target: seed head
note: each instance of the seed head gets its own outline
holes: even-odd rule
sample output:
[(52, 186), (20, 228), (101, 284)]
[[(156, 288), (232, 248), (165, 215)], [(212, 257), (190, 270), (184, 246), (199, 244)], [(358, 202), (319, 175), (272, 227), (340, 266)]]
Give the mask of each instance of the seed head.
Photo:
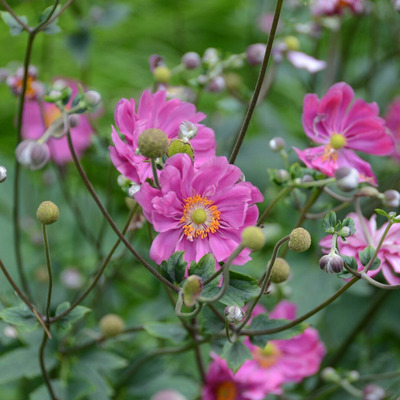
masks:
[(36, 215), (39, 221), (44, 225), (49, 225), (57, 221), (59, 217), (59, 210), (57, 206), (53, 202), (49, 201), (43, 201), (39, 206), (37, 210)]
[(311, 237), (308, 231), (303, 228), (300, 227), (293, 230), (290, 235), (290, 239), (288, 245), (288, 246), (292, 251), (297, 252), (303, 252), (309, 249), (309, 248), (311, 244)]
[(106, 337), (111, 337), (119, 334), (122, 333), (125, 328), (125, 326), (124, 322), (118, 315), (114, 314), (107, 314), (101, 318), (99, 325), (100, 326), (100, 330), (103, 336)]
[(167, 152), (168, 146), (168, 138), (166, 134), (162, 130), (158, 129), (148, 129), (143, 131), (139, 137), (138, 142), (139, 149), (142, 154), (146, 157), (156, 159), (154, 158), (162, 157)]
[(254, 226), (249, 226), (244, 229), (242, 233), (242, 244), (246, 247), (254, 251), (261, 249), (264, 245), (266, 240), (265, 236), (261, 228)]
[(273, 283), (278, 284), (286, 281), (288, 278), (290, 274), (291, 270), (289, 265), (285, 259), (281, 258), (276, 258), (271, 272), (270, 281)]

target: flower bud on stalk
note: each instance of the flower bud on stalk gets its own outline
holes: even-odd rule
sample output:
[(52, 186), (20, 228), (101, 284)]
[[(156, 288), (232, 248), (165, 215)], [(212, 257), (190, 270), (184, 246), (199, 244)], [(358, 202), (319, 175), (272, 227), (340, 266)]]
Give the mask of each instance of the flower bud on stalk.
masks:
[(289, 265), (285, 259), (277, 257), (273, 265), (270, 277), (270, 281), (273, 283), (278, 284), (286, 281), (289, 277), (291, 271)]
[(216, 64), (219, 60), (219, 58), (218, 51), (214, 48), (207, 48), (204, 53), (202, 60), (206, 65), (207, 66), (212, 66)]
[(311, 237), (308, 231), (303, 228), (299, 227), (300, 228), (296, 228), (291, 232), (289, 241), (288, 246), (292, 251), (297, 252), (303, 252), (309, 249), (309, 248), (311, 244)]
[(5, 167), (4, 166), (0, 166), (0, 183), (4, 182), (6, 180), (7, 176), (7, 171)]
[(202, 281), (200, 277), (196, 275), (190, 275), (185, 281), (182, 287), (183, 297), (184, 302), (185, 306), (190, 307), (194, 306), (197, 302), (198, 299), (201, 295), (203, 286)]
[(222, 92), (225, 88), (226, 87), (224, 78), (221, 76), (217, 76), (209, 82), (208, 89), (210, 92), (217, 93)]
[(285, 142), (283, 138), (279, 137), (275, 137), (269, 141), (269, 146), (271, 150), (275, 152), (279, 152), (284, 149), (285, 149)]
[(246, 52), (247, 62), (251, 65), (257, 65), (261, 64), (263, 60), (265, 55), (266, 47), (264, 44), (258, 43), (254, 44), (247, 47)]
[(129, 197), (133, 198), (136, 193), (140, 190), (141, 186), (141, 185), (134, 183), (127, 189), (127, 193)]
[(41, 223), (45, 225), (49, 225), (57, 221), (59, 217), (59, 210), (57, 206), (57, 205), (50, 201), (44, 201), (38, 207), (36, 215), (38, 219)]
[(246, 315), (244, 311), (241, 307), (235, 306), (227, 306), (224, 311), (225, 316), (226, 320), (230, 323), (237, 323), (242, 321)]
[(165, 66), (161, 65), (154, 68), (153, 73), (154, 79), (159, 83), (164, 83), (164, 84), (169, 82), (171, 78), (171, 72), (169, 68)]
[(140, 152), (146, 157), (154, 159), (161, 157), (167, 152), (168, 146), (168, 138), (166, 134), (162, 130), (158, 129), (145, 129), (140, 135), (138, 140), (138, 144)]
[(383, 202), (385, 205), (386, 206), (391, 208), (395, 208), (399, 207), (400, 203), (400, 194), (398, 191), (394, 190), (388, 190), (383, 193)]
[(261, 228), (255, 226), (251, 226), (245, 228), (242, 233), (242, 243), (243, 245), (251, 250), (255, 251), (260, 249), (264, 246), (265, 242), (265, 236)]
[(278, 183), (282, 183), (286, 182), (290, 179), (290, 175), (288, 171), (284, 169), (279, 169), (278, 171), (277, 169), (275, 176), (276, 180)]
[(50, 152), (48, 146), (44, 143), (39, 143), (33, 140), (23, 140), (17, 147), (15, 152), (17, 161), (26, 167), (32, 170), (36, 170), (41, 168), (46, 165), (50, 158)]
[(98, 92), (93, 90), (90, 90), (85, 93), (85, 96), (87, 103), (91, 109), (95, 108), (100, 105), (101, 101), (101, 96)]
[(358, 171), (354, 168), (345, 167), (341, 167), (335, 171), (336, 184), (339, 189), (345, 192), (348, 192), (354, 190), (358, 187), (359, 183), (359, 175)]
[(385, 390), (381, 387), (377, 385), (373, 384), (367, 384), (363, 389), (362, 396), (362, 400), (383, 400), (386, 398), (386, 394)]
[(374, 197), (379, 197), (380, 195), (379, 191), (375, 188), (371, 186), (364, 186), (357, 192), (357, 196)]
[(101, 334), (106, 338), (118, 335), (124, 331), (125, 327), (124, 321), (117, 315), (115, 314), (108, 314), (104, 316), (103, 316), (99, 323)]
[(324, 381), (329, 382), (337, 382), (341, 380), (340, 376), (334, 368), (330, 367), (325, 367), (321, 372), (321, 377)]
[(187, 69), (193, 69), (198, 68), (201, 64), (201, 59), (199, 54), (195, 52), (188, 52), (184, 54), (182, 58), (182, 63), (185, 67)]
[(344, 266), (344, 264), (343, 260), (339, 255), (330, 253), (330, 254), (322, 256), (320, 259), (319, 263), (321, 270), (323, 270), (328, 273), (337, 273), (341, 272)]

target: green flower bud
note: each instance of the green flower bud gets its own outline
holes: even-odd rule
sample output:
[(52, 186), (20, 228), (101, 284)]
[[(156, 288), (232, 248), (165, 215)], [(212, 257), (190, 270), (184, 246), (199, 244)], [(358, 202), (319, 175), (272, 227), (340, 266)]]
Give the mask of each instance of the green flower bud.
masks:
[(104, 316), (101, 319), (99, 324), (101, 333), (106, 338), (118, 335), (124, 331), (125, 327), (124, 321), (117, 315), (115, 314), (108, 314)]
[(153, 72), (154, 78), (158, 83), (168, 83), (171, 78), (171, 73), (170, 69), (165, 66), (159, 66), (155, 68), (154, 68)]
[(251, 226), (245, 228), (242, 233), (242, 244), (246, 247), (254, 251), (261, 249), (264, 246), (265, 242), (265, 236), (261, 228), (255, 226)]
[(311, 244), (311, 237), (308, 231), (303, 228), (300, 227), (293, 230), (290, 235), (290, 239), (288, 245), (288, 246), (292, 251), (297, 252), (303, 252), (309, 249), (309, 248)]
[(190, 275), (185, 281), (182, 287), (184, 304), (188, 307), (192, 307), (197, 303), (197, 299), (201, 296), (203, 286), (202, 281), (200, 277), (196, 275)]
[(194, 152), (192, 147), (190, 143), (184, 140), (178, 139), (174, 139), (170, 144), (167, 151), (168, 157), (171, 157), (176, 154), (183, 153), (189, 155), (192, 160), (194, 160)]
[(155, 159), (162, 156), (167, 153), (168, 145), (168, 138), (166, 134), (162, 130), (158, 129), (147, 129), (142, 132), (139, 137), (138, 142), (139, 149), (142, 155), (146, 157)]
[(276, 258), (272, 268), (270, 279), (271, 282), (277, 284), (284, 282), (287, 280), (290, 274), (291, 270), (289, 265), (285, 259), (281, 258)]
[(57, 206), (52, 202), (50, 201), (43, 201), (39, 206), (37, 210), (36, 215), (38, 219), (41, 223), (45, 225), (49, 225), (57, 221), (59, 216), (59, 210)]

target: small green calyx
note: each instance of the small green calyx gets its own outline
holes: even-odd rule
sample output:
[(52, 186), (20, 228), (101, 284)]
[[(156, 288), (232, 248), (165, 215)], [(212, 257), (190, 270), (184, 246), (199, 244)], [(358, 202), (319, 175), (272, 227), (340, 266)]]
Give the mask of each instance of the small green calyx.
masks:
[(207, 213), (202, 209), (195, 209), (192, 214), (191, 217), (193, 222), (198, 225), (202, 224), (206, 221), (207, 217)]
[(331, 145), (333, 149), (338, 150), (342, 148), (347, 144), (346, 139), (343, 135), (339, 134), (333, 134), (330, 141), (330, 145)]
[(194, 158), (194, 152), (192, 147), (190, 143), (186, 141), (179, 139), (174, 139), (170, 144), (167, 153), (168, 157), (172, 157), (174, 155), (181, 153), (189, 155), (193, 162)]

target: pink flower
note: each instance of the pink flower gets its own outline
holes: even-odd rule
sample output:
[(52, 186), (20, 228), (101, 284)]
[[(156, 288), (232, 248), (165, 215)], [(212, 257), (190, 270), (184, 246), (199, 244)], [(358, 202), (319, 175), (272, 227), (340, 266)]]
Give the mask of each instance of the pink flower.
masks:
[[(388, 222), (385, 223), (377, 230), (376, 217), (375, 213), (368, 221), (365, 217), (364, 221), (369, 238), (367, 238), (362, 228), (359, 217), (356, 213), (352, 213), (347, 216), (354, 219), (356, 230), (354, 234), (347, 238), (345, 242), (338, 240), (338, 248), (343, 255), (352, 256), (356, 258), (358, 262), (358, 270), (360, 271), (364, 269), (359, 259), (358, 253), (370, 245), (376, 248), (387, 226)], [(367, 272), (369, 276), (374, 277), (381, 271), (389, 284), (395, 285), (400, 284), (400, 256), (399, 252), (400, 240), (400, 228), (399, 224), (394, 224), (390, 229), (378, 253), (381, 263), (379, 267)], [(327, 236), (320, 241), (320, 246), (326, 249), (330, 249), (332, 238), (331, 236)]]
[[(24, 108), (22, 126), (22, 137), (25, 139), (38, 139), (44, 134), (47, 129), (61, 114), (60, 110), (52, 103), (47, 103), (40, 99), (33, 99), (25, 101)], [(75, 114), (77, 125), (70, 130), (73, 143), (78, 156), (81, 156), (86, 149), (91, 145), (91, 137), (93, 130), (87, 117), (83, 114)], [(51, 157), (57, 164), (61, 165), (73, 160), (69, 148), (66, 136), (58, 139), (50, 138), (47, 144), (50, 150)], [(70, 80), (66, 80), (67, 85), (72, 88), (72, 94), (71, 99), (66, 106), (66, 108), (71, 107), (72, 101), (75, 96), (78, 92), (78, 87), (75, 81)]]
[(393, 101), (390, 105), (387, 113), (384, 118), (387, 126), (391, 132), (395, 142), (395, 150), (392, 155), (400, 161), (400, 98)]
[(136, 154), (138, 139), (139, 135), (146, 129), (156, 128), (165, 132), (170, 140), (178, 137), (179, 127), (183, 121), (191, 121), (198, 129), (198, 133), (191, 141), (195, 154), (195, 164), (196, 168), (215, 155), (216, 144), (213, 130), (198, 123), (205, 118), (204, 114), (197, 112), (193, 104), (185, 103), (178, 99), (166, 100), (166, 91), (159, 91), (153, 94), (146, 90), (143, 93), (136, 112), (134, 99), (121, 99), (115, 108), (115, 122), (120, 131), (125, 136), (125, 142), (120, 138), (116, 130), (112, 127), (112, 137), (115, 147), (110, 146), (110, 156), (114, 165), (121, 174), (135, 183), (142, 183), (148, 178), (152, 178), (152, 172), (150, 164), (146, 158), (141, 155)]
[[(239, 168), (229, 164), (225, 157), (215, 157), (204, 163), (196, 170), (189, 156), (185, 154), (177, 154), (167, 160), (159, 178), (161, 190), (153, 188), (145, 181), (135, 198), (142, 207), (146, 219), (153, 224), (154, 229), (159, 233), (153, 242), (150, 251), (150, 257), (159, 264), (170, 257), (176, 251), (185, 251), (185, 260), (189, 262), (193, 260), (197, 261), (205, 254), (212, 253), (218, 262), (225, 261), (241, 241), (241, 233), (244, 228), (257, 222), (258, 210), (254, 203), (262, 201), (263, 197), (256, 187), (247, 182), (239, 182), (242, 174)], [(249, 252), (246, 248), (235, 260), (235, 264), (241, 265), (250, 260)]]
[[(282, 394), (282, 384), (290, 382), (298, 383), (306, 377), (313, 375), (318, 371), (322, 360), (325, 354), (325, 347), (319, 339), (318, 332), (312, 328), (307, 328), (302, 334), (286, 340), (270, 340), (263, 349), (251, 344), (249, 340), (245, 339), (245, 343), (250, 349), (254, 358), (245, 362), (235, 374), (229, 370), (224, 360), (214, 356), (214, 360), (210, 366), (206, 378), (206, 383), (203, 389), (203, 400), (241, 399), (252, 400), (264, 399), (267, 394)], [(269, 316), (272, 319), (295, 319), (296, 305), (284, 300), (279, 303)], [(267, 311), (261, 306), (257, 306), (252, 317)], [(231, 397), (221, 397), (224, 390), (228, 393), (232, 393)]]
[(333, 176), (336, 169), (343, 167), (352, 167), (358, 170), (361, 181), (367, 181), (376, 184), (376, 179), (372, 172), (370, 164), (358, 157), (352, 150), (378, 155), (388, 155), (394, 151), (393, 138), (386, 132), (384, 120), (378, 117), (379, 110), (376, 103), (367, 103), (361, 99), (357, 99), (350, 105), (354, 97), (354, 91), (348, 84), (341, 82), (332, 86), (320, 101), (316, 94), (307, 94), (304, 99), (302, 122), (306, 134), (313, 142), (324, 144), (321, 146), (307, 149), (303, 151), (294, 148), (300, 159), (310, 168), (316, 169), (328, 176)]
[(347, 9), (351, 11), (352, 13), (357, 14), (363, 13), (365, 9), (363, 0), (315, 0), (312, 6), (311, 10), (314, 15), (322, 16), (339, 15), (343, 13), (343, 10)]

